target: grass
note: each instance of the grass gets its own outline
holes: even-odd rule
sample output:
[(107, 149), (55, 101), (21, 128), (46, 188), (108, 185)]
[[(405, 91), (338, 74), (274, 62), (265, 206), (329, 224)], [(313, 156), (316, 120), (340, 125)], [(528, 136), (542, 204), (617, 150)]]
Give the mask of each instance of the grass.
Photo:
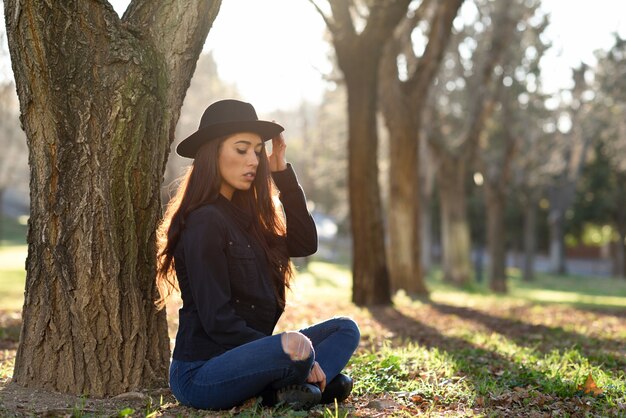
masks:
[(22, 245), (26, 242), (27, 224), (27, 217), (21, 217), (18, 219), (8, 217), (0, 216), (0, 247), (5, 245), (7, 246)]
[(23, 302), (25, 283), (25, 263), (27, 248), (24, 244), (23, 245), (11, 246), (0, 247), (0, 306), (2, 310), (14, 311), (21, 310)]
[[(255, 401), (218, 416), (259, 417), (280, 416), (294, 417), (309, 416), (337, 417), (352, 416), (442, 416), (626, 416), (626, 281), (604, 278), (539, 275), (534, 283), (522, 282), (515, 270), (510, 271), (510, 293), (505, 296), (491, 294), (483, 283), (462, 291), (443, 282), (439, 271), (432, 271), (427, 280), (431, 295), (427, 299), (413, 300), (402, 294), (397, 294), (391, 307), (358, 308), (350, 303), (351, 274), (346, 267), (313, 260), (299, 268), (287, 309), (276, 331), (299, 328), (334, 315), (349, 315), (356, 319), (362, 330), (362, 343), (347, 368), (356, 381), (351, 401), (342, 405), (315, 408), (310, 414), (281, 408), (263, 408)], [(4, 310), (20, 310), (24, 284), (23, 264), (26, 246), (6, 246), (0, 249), (0, 303)], [(171, 396), (167, 399), (155, 397), (142, 405), (120, 405), (114, 414), (118, 416), (217, 416), (180, 406)], [(12, 372), (12, 358), (3, 358), (0, 364), (0, 382), (5, 382)], [(591, 376), (602, 394), (585, 393), (587, 376)], [(88, 415), (89, 409), (77, 398), (74, 416)]]

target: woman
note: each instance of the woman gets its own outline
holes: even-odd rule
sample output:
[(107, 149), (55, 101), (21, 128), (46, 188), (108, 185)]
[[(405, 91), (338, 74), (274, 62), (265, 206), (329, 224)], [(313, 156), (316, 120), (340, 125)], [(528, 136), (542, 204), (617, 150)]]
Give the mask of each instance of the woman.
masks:
[[(292, 274), (288, 257), (308, 256), (317, 250), (317, 236), (314, 223), (306, 207), (305, 197), (292, 168), (286, 161), (282, 126), (272, 122), (259, 120), (252, 105), (235, 100), (221, 100), (205, 109), (198, 130), (179, 144), (177, 154), (195, 159), (168, 207), (159, 231), (158, 276), (159, 306), (163, 307), (167, 296), (175, 289), (180, 289), (183, 305), (179, 312), (179, 325), (170, 373), (170, 387), (180, 403), (202, 409), (224, 409), (233, 407), (252, 397), (261, 396), (264, 405), (287, 404), (295, 409), (308, 408), (316, 404), (345, 400), (352, 389), (352, 379), (340, 373), (358, 345), (359, 329), (349, 318), (335, 318), (299, 331), (271, 334), (285, 307), (285, 292)], [(273, 184), (278, 188), (283, 211), (276, 211), (272, 197)], [(265, 142), (272, 139), (272, 154), (266, 155)]]

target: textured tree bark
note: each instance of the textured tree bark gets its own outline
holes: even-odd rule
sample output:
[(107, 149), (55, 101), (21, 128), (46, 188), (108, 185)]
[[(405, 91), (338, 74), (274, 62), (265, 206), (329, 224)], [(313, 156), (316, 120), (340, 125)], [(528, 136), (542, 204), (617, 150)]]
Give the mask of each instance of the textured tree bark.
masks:
[(440, 163), (438, 180), (441, 206), (441, 215), (442, 265), (444, 280), (459, 286), (464, 286), (471, 282), (470, 231), (467, 215), (466, 189), (465, 185), (466, 179), (466, 157), (455, 158), (448, 154), (442, 154), (439, 158)]
[(392, 288), (396, 290), (403, 289), (410, 295), (427, 295), (428, 291), (424, 280), (421, 259), (421, 236), (420, 199), (421, 195), (419, 142), (422, 113), (427, 101), (429, 88), (436, 74), (451, 32), (451, 25), (463, 0), (454, 0), (437, 3), (430, 26), (428, 45), (410, 77), (404, 82), (398, 78), (397, 57), (400, 50), (410, 50), (413, 55), (412, 48), (403, 47), (403, 42), (411, 46), (410, 35), (417, 22), (423, 19), (421, 11), (415, 12), (413, 17), (407, 19), (399, 26), (395, 38), (388, 41), (381, 67), (381, 86), (380, 93), (382, 108), (390, 135), (389, 202), (388, 222), (389, 228), (389, 260)]
[(507, 293), (506, 270), (506, 241), (504, 213), (506, 199), (503, 190), (490, 184), (489, 182), (485, 182), (485, 187), (487, 227), (487, 244), (490, 257), (489, 260), (489, 285), (492, 290), (497, 293)]
[(4, 0), (8, 37), (24, 126), (28, 140), (31, 175), (31, 212), (28, 236), (27, 276), (22, 329), (13, 378), (19, 385), (98, 397), (166, 384), (169, 361), (169, 343), (165, 312), (155, 310), (155, 230), (160, 214), (160, 186), (169, 149), (182, 102), (206, 35), (219, 9), (220, 1), (133, 1), (121, 20), (107, 2), (67, 1), (53, 4), (38, 1)]
[(389, 275), (384, 243), (384, 230), (378, 173), (378, 139), (376, 119), (378, 84), (378, 70), (384, 44), (400, 20), (407, 12), (410, 0), (395, 0), (384, 2), (372, 2), (366, 24), (362, 31), (357, 34), (350, 8), (352, 3), (341, 0), (328, 0), (333, 15), (328, 17), (314, 1), (310, 0), (324, 19), (332, 35), (338, 62), (345, 79), (348, 95), (348, 116), (349, 122), (348, 147), (349, 157), (348, 180), (350, 195), (350, 210), (352, 239), (353, 289), (352, 300), (357, 306), (391, 304)]

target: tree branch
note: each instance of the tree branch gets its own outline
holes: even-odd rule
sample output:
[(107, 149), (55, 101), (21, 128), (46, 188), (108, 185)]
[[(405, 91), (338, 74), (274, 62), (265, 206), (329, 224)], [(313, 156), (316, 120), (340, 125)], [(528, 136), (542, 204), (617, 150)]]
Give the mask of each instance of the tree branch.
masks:
[[(182, 100), (187, 89), (197, 61), (202, 49), (210, 28), (219, 11), (221, 0), (164, 0), (160, 1), (148, 0), (133, 0), (124, 14), (122, 21), (126, 27), (151, 40), (151, 44), (158, 54), (163, 57), (167, 72), (166, 77), (172, 88), (168, 89), (169, 96), (168, 100), (173, 101)], [(180, 107), (177, 103), (171, 102), (169, 107), (177, 109)]]
[(406, 87), (413, 98), (417, 98), (424, 97), (429, 87), (443, 57), (450, 37), (452, 24), (464, 0), (448, 0), (438, 3), (431, 23), (431, 27), (426, 48), (424, 53), (413, 73), (407, 81)]
[(316, 0), (308, 0), (314, 7), (317, 11), (324, 21), (328, 29), (332, 32), (336, 31), (335, 24), (321, 9), (315, 1)]

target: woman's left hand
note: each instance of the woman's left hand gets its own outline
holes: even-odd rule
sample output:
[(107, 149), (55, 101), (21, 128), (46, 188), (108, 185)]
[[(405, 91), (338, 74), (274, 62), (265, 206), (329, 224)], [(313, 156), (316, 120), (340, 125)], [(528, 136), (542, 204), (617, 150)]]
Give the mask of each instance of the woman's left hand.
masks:
[(323, 392), (326, 386), (326, 376), (322, 369), (317, 361), (315, 361), (307, 379), (307, 383), (317, 384), (322, 392)]
[(286, 145), (285, 140), (282, 133), (279, 133), (276, 137), (272, 138), (272, 151), (270, 155), (268, 153), (269, 167), (272, 172), (281, 171), (285, 170), (287, 168), (286, 153)]

